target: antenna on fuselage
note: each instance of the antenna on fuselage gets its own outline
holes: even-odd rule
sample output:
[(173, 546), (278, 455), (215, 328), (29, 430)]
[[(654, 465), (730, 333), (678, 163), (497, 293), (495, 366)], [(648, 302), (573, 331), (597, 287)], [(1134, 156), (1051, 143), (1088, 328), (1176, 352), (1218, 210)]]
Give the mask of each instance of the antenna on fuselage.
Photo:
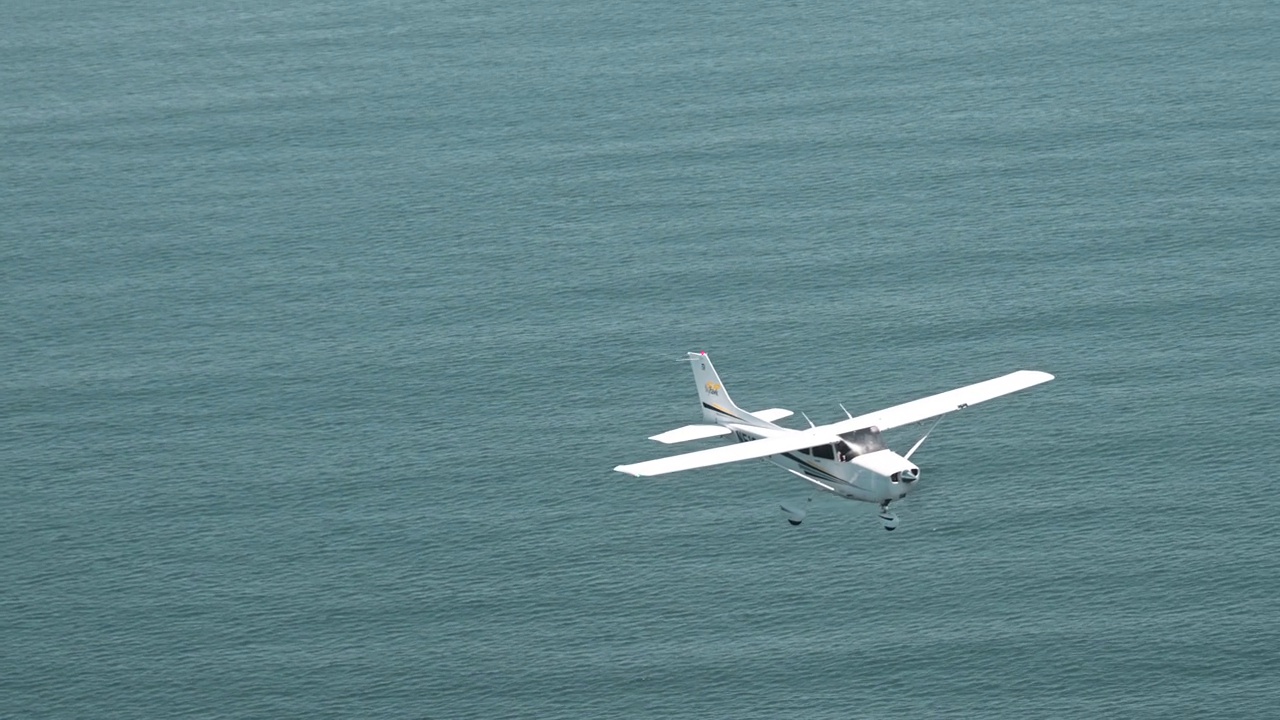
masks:
[(844, 404), (839, 404), (839, 406), (849, 419), (853, 419), (853, 417), (849, 411), (842, 405)]
[(816, 426), (808, 416), (802, 410), (801, 414), (804, 418), (809, 424), (811, 428), (817, 427)]

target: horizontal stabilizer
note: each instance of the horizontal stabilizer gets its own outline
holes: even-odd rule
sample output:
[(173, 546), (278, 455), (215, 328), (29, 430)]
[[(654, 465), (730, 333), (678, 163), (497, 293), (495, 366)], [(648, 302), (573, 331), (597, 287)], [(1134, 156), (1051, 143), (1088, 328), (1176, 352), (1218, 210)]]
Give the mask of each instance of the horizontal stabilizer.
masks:
[(681, 427), (650, 437), (649, 439), (668, 444), (703, 439), (730, 434), (730, 430), (724, 426), (705, 424), (696, 424)]
[(770, 408), (750, 413), (755, 417), (768, 422), (773, 422), (790, 416), (794, 414), (792, 411), (780, 408)]

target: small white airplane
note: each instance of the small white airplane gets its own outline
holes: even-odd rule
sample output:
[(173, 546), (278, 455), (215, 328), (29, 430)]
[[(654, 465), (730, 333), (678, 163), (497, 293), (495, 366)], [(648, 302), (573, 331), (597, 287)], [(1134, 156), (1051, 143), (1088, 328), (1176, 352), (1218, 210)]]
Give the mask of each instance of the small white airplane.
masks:
[[(1041, 371), (1021, 370), (993, 379), (855, 417), (845, 411), (847, 419), (835, 423), (798, 430), (781, 427), (773, 422), (794, 414), (778, 407), (749, 413), (733, 403), (706, 353), (687, 353), (692, 366), (706, 424), (686, 425), (649, 438), (666, 444), (731, 435), (738, 443), (614, 468), (618, 472), (636, 476), (652, 476), (752, 459), (765, 459), (805, 481), (815, 489), (847, 499), (879, 504), (879, 516), (887, 531), (898, 527), (898, 517), (889, 511), (891, 501), (906, 497), (917, 485), (921, 470), (910, 460), (944, 414), (1053, 380), (1055, 376)], [(938, 418), (904, 456), (887, 448), (881, 437), (881, 431), (916, 423), (933, 418)], [(799, 525), (807, 514), (803, 505), (781, 506), (791, 525)]]

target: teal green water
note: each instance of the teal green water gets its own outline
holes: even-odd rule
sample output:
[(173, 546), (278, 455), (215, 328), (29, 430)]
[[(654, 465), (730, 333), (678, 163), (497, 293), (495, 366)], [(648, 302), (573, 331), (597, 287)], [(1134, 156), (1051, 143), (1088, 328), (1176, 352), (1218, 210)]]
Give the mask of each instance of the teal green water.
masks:
[[(12, 6), (0, 34), (0, 717), (802, 718), (1275, 717), (1280, 701), (1280, 539), (1274, 470), (1280, 399), (1280, 8), (1268, 2), (804, 2), (693, 6), (686, 3), (105, 2)], [(900, 505), (901, 528), (885, 534), (871, 506), (818, 497), (804, 526), (788, 527), (776, 506), (807, 491), (761, 462), (637, 481), (610, 468), (672, 452), (645, 437), (699, 419), (686, 350), (709, 350), (735, 399), (749, 408), (785, 406), (821, 422), (899, 402), (1026, 367), (1056, 373), (1057, 381), (947, 418), (918, 454), (923, 488)], [(907, 428), (888, 437), (901, 452), (922, 432)]]

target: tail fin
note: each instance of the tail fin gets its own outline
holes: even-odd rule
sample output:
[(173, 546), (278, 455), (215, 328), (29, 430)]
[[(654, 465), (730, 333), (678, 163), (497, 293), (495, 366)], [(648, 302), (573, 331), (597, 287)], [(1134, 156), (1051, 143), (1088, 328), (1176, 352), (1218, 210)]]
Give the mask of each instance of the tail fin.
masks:
[(730, 398), (706, 352), (696, 353), (689, 352), (689, 356), (696, 381), (704, 419), (713, 423), (736, 422), (750, 424), (758, 424), (757, 420), (749, 413), (736, 406)]

